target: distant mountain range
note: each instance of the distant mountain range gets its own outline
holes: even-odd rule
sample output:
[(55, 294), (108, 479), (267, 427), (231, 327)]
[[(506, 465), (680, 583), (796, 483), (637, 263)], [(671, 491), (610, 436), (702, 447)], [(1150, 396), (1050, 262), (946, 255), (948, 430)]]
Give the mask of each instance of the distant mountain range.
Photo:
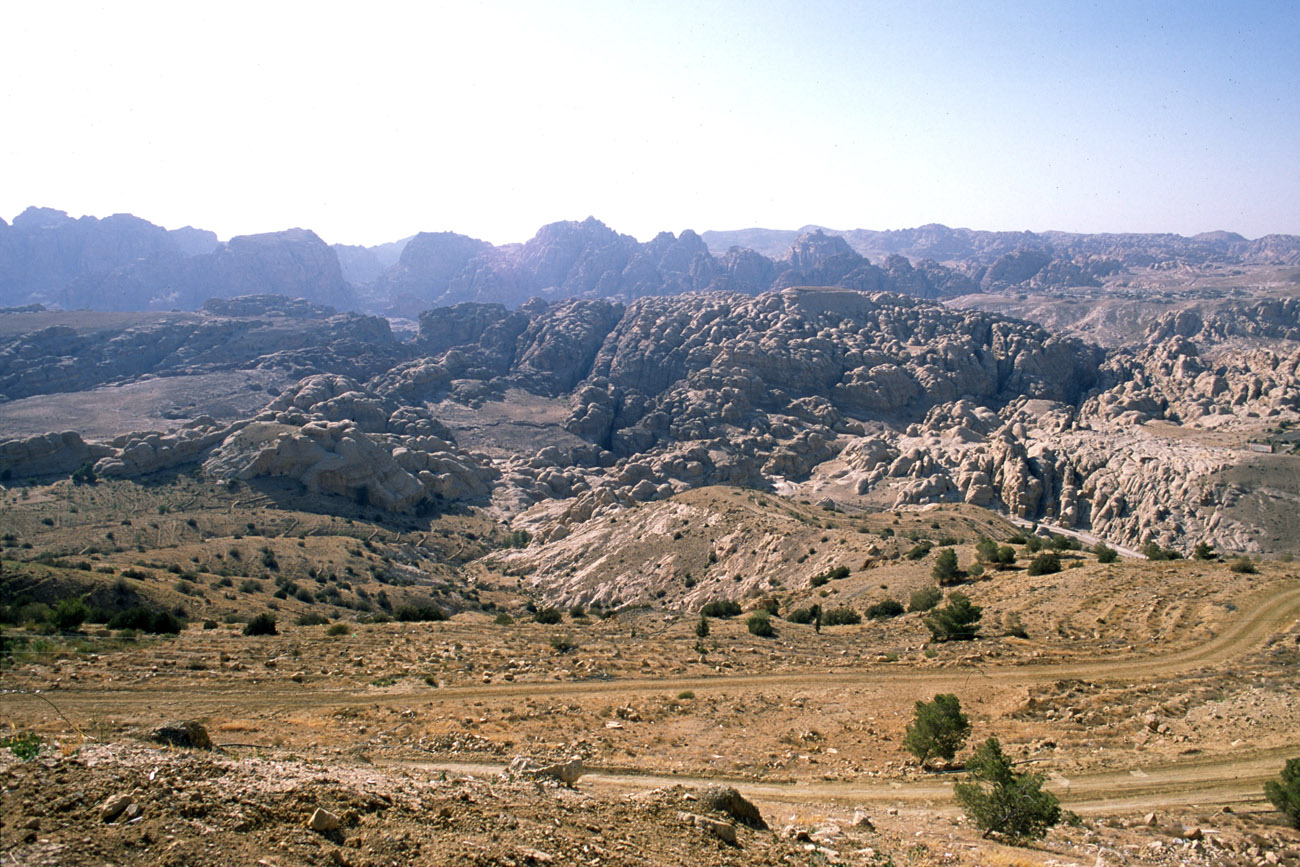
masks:
[(934, 299), (979, 292), (1099, 285), (1102, 279), (1127, 269), (1171, 264), (1300, 264), (1300, 236), (1272, 235), (1253, 240), (1225, 231), (1186, 237), (1169, 234), (1097, 234), (984, 232), (933, 225), (894, 231), (803, 229), (662, 233), (644, 244), (593, 219), (546, 224), (527, 243), (498, 246), (453, 232), (423, 233), (376, 247), (329, 245), (313, 232), (302, 229), (235, 237), (222, 244), (214, 233), (189, 227), (169, 231), (130, 214), (73, 219), (60, 210), (32, 207), (8, 223), (0, 219), (0, 307), (29, 305), (121, 311), (199, 309), (207, 299), (277, 293), (340, 309), (412, 317), (426, 309), (468, 301), (500, 303), (514, 308), (530, 299), (605, 298), (624, 300), (697, 291), (734, 291), (750, 294), (793, 286), (832, 286)]

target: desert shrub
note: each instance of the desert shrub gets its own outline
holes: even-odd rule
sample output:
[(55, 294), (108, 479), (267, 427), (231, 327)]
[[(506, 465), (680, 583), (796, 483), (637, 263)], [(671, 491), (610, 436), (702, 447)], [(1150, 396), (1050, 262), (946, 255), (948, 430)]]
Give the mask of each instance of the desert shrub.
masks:
[(1048, 829), (1060, 821), (1061, 811), (1056, 796), (1042, 790), (1043, 776), (1038, 774), (1015, 772), (996, 738), (990, 737), (966, 763), (970, 781), (954, 784), (954, 793), (957, 801), (974, 825), (984, 831), (984, 837), (997, 833), (1012, 840), (1039, 839), (1045, 836)]
[(913, 612), (928, 611), (932, 609), (942, 601), (942, 591), (937, 587), (927, 587), (913, 592), (910, 596), (908, 610)]
[(923, 763), (931, 756), (937, 756), (950, 761), (966, 741), (971, 730), (969, 719), (962, 711), (958, 698), (952, 694), (937, 694), (931, 702), (916, 701), (914, 708), (914, 718), (905, 730), (904, 747)]
[(539, 609), (534, 616), (534, 621), (541, 624), (552, 625), (559, 624), (562, 620), (562, 614), (557, 608), (547, 608)]
[(811, 607), (804, 607), (792, 610), (785, 615), (785, 619), (789, 622), (797, 624), (809, 624), (814, 621), (815, 615)]
[(1056, 573), (1061, 571), (1061, 562), (1058, 554), (1054, 552), (1044, 552), (1035, 557), (1028, 567), (1028, 574), (1031, 576), (1036, 576)]
[(1218, 554), (1214, 550), (1213, 546), (1203, 541), (1196, 544), (1193, 551), (1193, 558), (1199, 560), (1213, 560), (1218, 558)]
[(1254, 562), (1249, 557), (1239, 557), (1232, 560), (1229, 564), (1229, 570), (1234, 573), (1239, 574), (1256, 574), (1258, 570)]
[(1154, 541), (1149, 541), (1142, 547), (1142, 553), (1148, 560), (1157, 561), (1169, 561), (1182, 559), (1182, 555), (1176, 550), (1167, 548), (1163, 548)]
[(246, 579), (240, 583), (239, 590), (244, 593), (249, 594), (259, 592), (261, 589), (261, 583), (254, 579)]
[(561, 654), (577, 649), (578, 645), (572, 641), (570, 637), (566, 635), (564, 636), (553, 636), (549, 642), (552, 649)]
[(116, 630), (129, 630), (159, 634), (179, 634), (183, 625), (175, 615), (169, 612), (152, 610), (146, 607), (139, 606), (116, 613), (108, 622), (108, 628)]
[(984, 565), (978, 562), (974, 562), (968, 567), (966, 571), (967, 576), (973, 579), (981, 577), (984, 573), (985, 569)]
[(330, 625), (326, 632), (326, 636), (342, 636), (350, 634), (351, 630), (349, 626), (345, 623), (337, 623)]
[(448, 618), (443, 611), (430, 603), (409, 603), (399, 606), (394, 612), (394, 618), (401, 622), (431, 622), (444, 621)]
[(569, 615), (571, 619), (576, 619), (586, 617), (587, 613), (585, 607), (581, 604), (576, 604), (570, 608)]
[(714, 600), (705, 604), (700, 611), (701, 615), (705, 617), (724, 618), (734, 617), (738, 615), (742, 612), (741, 606), (733, 600)]
[(91, 612), (84, 600), (77, 598), (62, 598), (48, 616), (49, 624), (62, 631), (74, 630), (83, 624), (90, 616)]
[(941, 587), (960, 583), (962, 579), (962, 574), (959, 568), (956, 553), (952, 548), (944, 548), (939, 551), (932, 569), (931, 574)]
[(514, 624), (514, 618), (509, 613), (502, 611), (497, 614), (493, 621), (495, 625), (502, 626), (508, 626)]
[(928, 540), (922, 540), (912, 548), (906, 552), (905, 557), (910, 560), (916, 561), (922, 559), (927, 556), (934, 547), (932, 542)]
[(1055, 551), (1072, 550), (1078, 550), (1082, 547), (1078, 541), (1066, 536), (1063, 534), (1053, 534), (1048, 541), (1048, 546)]
[(1025, 540), (1025, 546), (1028, 553), (1038, 553), (1042, 548), (1042, 542), (1041, 538), (1035, 535), (1028, 535)]
[(861, 623), (861, 615), (852, 608), (845, 606), (837, 608), (828, 610), (823, 613), (821, 620), (822, 624), (827, 626), (850, 625), (855, 625)]
[(1116, 562), (1118, 556), (1118, 552), (1101, 541), (1099, 541), (1091, 548), (1091, 552), (1097, 557), (1099, 563), (1108, 564)]
[(1278, 780), (1265, 781), (1264, 791), (1267, 798), (1295, 827), (1300, 828), (1300, 757), (1287, 760)]
[(219, 628), (219, 624), (214, 620), (209, 620), (203, 621), (202, 628), (205, 630), (213, 630)]
[(180, 618), (171, 612), (162, 611), (155, 614), (148, 630), (155, 634), (178, 634), (184, 628), (184, 624)]
[(71, 481), (77, 485), (93, 485), (97, 483), (98, 479), (93, 462), (87, 460), (71, 474)]
[(775, 634), (775, 630), (771, 623), (771, 615), (764, 609), (760, 609), (750, 614), (746, 621), (746, 625), (749, 632), (754, 635), (761, 637), (773, 637)]
[(904, 607), (898, 601), (891, 599), (887, 599), (871, 605), (865, 609), (865, 613), (868, 618), (875, 620), (889, 619), (904, 614)]
[(701, 615), (696, 624), (694, 631), (697, 638), (702, 639), (707, 637), (710, 633), (710, 626), (707, 617)]
[(984, 563), (996, 563), (997, 557), (998, 545), (996, 541), (986, 537), (981, 537), (977, 542), (975, 546), (975, 551), (977, 560)]
[(295, 621), (298, 626), (314, 626), (329, 624), (329, 618), (315, 612), (310, 612), (300, 615)]
[(253, 617), (245, 626), (242, 633), (247, 636), (272, 635), (279, 634), (276, 625), (276, 616), (264, 612)]
[(509, 546), (513, 548), (525, 548), (531, 540), (531, 536), (529, 532), (524, 530), (515, 530), (509, 534), (506, 541)]
[(924, 620), (924, 624), (931, 633), (933, 639), (937, 641), (968, 640), (975, 638), (978, 633), (978, 623), (982, 616), (982, 608), (972, 604), (965, 594), (955, 592), (950, 595), (946, 606), (934, 609)]
[(16, 757), (22, 761), (29, 761), (37, 757), (43, 749), (41, 738), (36, 734), (29, 732), (16, 732), (0, 739), (0, 749), (7, 749)]

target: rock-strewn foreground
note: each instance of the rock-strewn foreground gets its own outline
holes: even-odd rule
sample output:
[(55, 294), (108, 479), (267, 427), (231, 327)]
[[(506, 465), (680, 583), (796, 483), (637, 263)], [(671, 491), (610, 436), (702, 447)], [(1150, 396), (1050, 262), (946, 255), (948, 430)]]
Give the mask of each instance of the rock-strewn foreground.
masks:
[(1300, 464), (1290, 427), (1300, 420), (1300, 307), (1293, 299), (1227, 304), (1203, 311), (1172, 310), (1152, 324), (1140, 346), (1109, 350), (1026, 322), (889, 293), (793, 288), (753, 295), (718, 292), (646, 298), (626, 304), (600, 299), (534, 300), (512, 310), (498, 304), (466, 303), (426, 311), (412, 340), (398, 340), (385, 321), (269, 296), (216, 301), (197, 314), (8, 313), (0, 349), (0, 432), (7, 414), (80, 389), (110, 410), (115, 392), (129, 384), (224, 372), (259, 377), (251, 387), (271, 392), (259, 414), (209, 413), (200, 395), (183, 405), (154, 408), (166, 429), (90, 439), (72, 430), (0, 441), (0, 471), (8, 480), (68, 472), (88, 463), (102, 476), (132, 477), (191, 466), (220, 481), (288, 478), (305, 489), (401, 513), (444, 510), (454, 504), (485, 508), (545, 541), (559, 541), (585, 522), (700, 486), (725, 484), (793, 494), (844, 508), (900, 509), (940, 502), (965, 503), (1138, 547), (1151, 540), (1187, 553), (1195, 542), (1251, 553), (1289, 551), (1299, 536)]

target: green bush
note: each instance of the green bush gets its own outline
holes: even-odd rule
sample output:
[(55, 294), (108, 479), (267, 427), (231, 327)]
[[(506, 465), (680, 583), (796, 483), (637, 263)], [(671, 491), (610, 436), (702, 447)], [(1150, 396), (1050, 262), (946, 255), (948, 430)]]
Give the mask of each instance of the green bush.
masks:
[(1056, 796), (1042, 790), (1043, 776), (1038, 774), (1015, 772), (996, 738), (990, 737), (966, 763), (970, 781), (954, 784), (954, 793), (957, 801), (974, 825), (984, 831), (985, 838), (996, 832), (1012, 840), (1039, 839), (1045, 836), (1048, 829), (1060, 821), (1061, 811)]
[(850, 625), (855, 625), (861, 623), (861, 616), (858, 612), (851, 608), (846, 606), (841, 607), (825, 611), (822, 616), (822, 624), (827, 626)]
[(931, 574), (941, 587), (960, 583), (963, 577), (958, 565), (958, 561), (955, 551), (951, 548), (943, 548), (938, 553)]
[(397, 607), (393, 615), (395, 619), (401, 622), (432, 622), (445, 621), (447, 617), (446, 613), (431, 603), (408, 603)]
[(937, 641), (966, 640), (974, 639), (978, 633), (978, 623), (982, 616), (982, 608), (972, 604), (967, 596), (961, 593), (955, 592), (949, 595), (948, 605), (936, 609), (924, 619), (923, 623), (931, 633), (933, 639)]
[(1114, 563), (1118, 558), (1118, 552), (1101, 541), (1099, 541), (1091, 548), (1091, 552), (1097, 557), (1099, 563), (1107, 564)]
[(541, 624), (550, 625), (559, 624), (562, 620), (562, 614), (557, 608), (547, 608), (539, 609), (534, 616), (534, 621)]
[(493, 621), (495, 625), (502, 626), (508, 626), (514, 624), (514, 618), (509, 613), (502, 611), (497, 614)]
[(932, 609), (942, 601), (943, 593), (938, 587), (927, 587), (913, 592), (910, 596), (908, 610), (914, 612), (928, 611)]
[(20, 760), (25, 762), (33, 759), (40, 754), (43, 748), (41, 739), (38, 735), (28, 732), (16, 732), (0, 739), (0, 749), (7, 749)]
[(312, 626), (325, 625), (329, 623), (329, 618), (315, 612), (310, 612), (300, 615), (295, 621), (298, 626)]
[(1182, 555), (1176, 549), (1163, 548), (1154, 541), (1149, 541), (1142, 547), (1142, 553), (1148, 560), (1157, 561), (1169, 561), (1182, 559)]
[(115, 630), (131, 630), (156, 634), (179, 634), (183, 625), (179, 619), (169, 612), (152, 610), (145, 607), (135, 607), (117, 613), (108, 621), (107, 626)]
[(700, 611), (701, 615), (705, 617), (722, 618), (728, 618), (738, 616), (742, 611), (741, 605), (733, 600), (714, 600), (705, 604)]
[(1234, 573), (1239, 574), (1256, 574), (1258, 570), (1254, 562), (1249, 557), (1239, 557), (1232, 560), (1229, 564), (1229, 570)]
[(978, 561), (991, 564), (997, 562), (998, 545), (996, 541), (986, 537), (981, 537), (976, 544), (975, 549), (976, 557)]
[(61, 631), (75, 630), (89, 618), (91, 613), (86, 603), (81, 598), (62, 598), (56, 605), (49, 615), (49, 623)]
[(1044, 552), (1035, 557), (1028, 567), (1028, 574), (1031, 576), (1036, 576), (1056, 573), (1061, 571), (1061, 562), (1058, 554), (1054, 552)]
[(916, 701), (914, 708), (914, 719), (905, 730), (904, 747), (923, 763), (931, 756), (937, 756), (950, 761), (966, 741), (971, 730), (969, 719), (962, 711), (958, 698), (952, 694), (937, 694), (931, 702)]
[(1042, 539), (1036, 535), (1028, 535), (1025, 540), (1025, 546), (1028, 553), (1038, 553), (1042, 548)]
[(1194, 559), (1201, 560), (1213, 560), (1218, 558), (1218, 554), (1214, 550), (1213, 546), (1206, 542), (1202, 541), (1194, 547), (1193, 555)]
[(242, 633), (247, 636), (273, 635), (279, 634), (276, 625), (276, 616), (264, 612), (253, 617), (245, 626)]
[(750, 633), (757, 636), (766, 638), (775, 636), (775, 630), (771, 623), (771, 615), (764, 609), (760, 609), (750, 614), (746, 621), (746, 625)]
[(887, 599), (869, 606), (864, 610), (867, 617), (874, 620), (881, 620), (888, 619), (902, 615), (904, 612), (904, 607), (898, 601), (891, 599)]
[(326, 631), (326, 636), (341, 636), (350, 634), (351, 630), (347, 623), (334, 623)]
[(696, 624), (695, 629), (695, 635), (700, 639), (706, 638), (710, 632), (710, 626), (707, 618), (701, 615)]
[(814, 610), (810, 607), (803, 607), (788, 612), (785, 618), (788, 622), (807, 625), (813, 622), (815, 618)]
[(1264, 791), (1267, 798), (1295, 827), (1300, 828), (1300, 757), (1287, 760), (1278, 780), (1270, 780), (1265, 783)]
[(571, 640), (569, 636), (554, 636), (549, 640), (550, 645), (555, 652), (562, 654), (578, 648), (578, 645)]
[(906, 552), (905, 557), (910, 560), (916, 561), (922, 559), (928, 555), (933, 548), (933, 543), (928, 540), (922, 540), (912, 548)]

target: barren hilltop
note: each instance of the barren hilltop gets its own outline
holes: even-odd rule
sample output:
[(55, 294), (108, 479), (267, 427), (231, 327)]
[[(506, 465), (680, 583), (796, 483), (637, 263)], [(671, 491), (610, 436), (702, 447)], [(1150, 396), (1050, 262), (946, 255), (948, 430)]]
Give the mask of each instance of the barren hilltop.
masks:
[[(593, 220), (544, 226), (529, 243), (502, 247), (445, 232), (374, 248), (332, 247), (305, 229), (220, 242), (198, 229), (169, 231), (125, 214), (99, 220), (33, 208), (0, 229), (0, 566), (5, 856), (23, 864), (409, 863), (554, 864), (1300, 864), (1300, 839), (1262, 793), (1299, 748), (1300, 583), (1292, 559), (1300, 534), (1300, 238), (975, 232), (932, 226), (897, 232), (685, 232), (640, 243)], [(974, 750), (992, 735), (1065, 809), (1041, 836), (986, 828), (951, 797), (986, 757)], [(959, 698), (973, 733), (954, 755), (936, 761), (908, 750), (916, 705), (943, 693)]]

